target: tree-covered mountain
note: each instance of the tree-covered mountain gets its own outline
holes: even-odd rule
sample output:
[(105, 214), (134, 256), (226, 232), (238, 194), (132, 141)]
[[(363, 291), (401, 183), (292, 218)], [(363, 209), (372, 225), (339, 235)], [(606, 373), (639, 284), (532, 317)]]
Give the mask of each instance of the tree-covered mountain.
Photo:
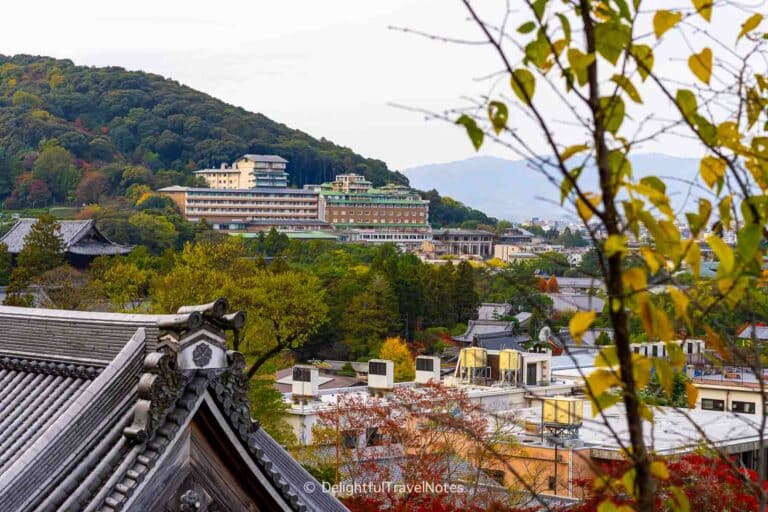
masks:
[[(331, 180), (337, 173), (352, 172), (363, 174), (377, 186), (389, 183), (409, 184), (404, 174), (389, 170), (383, 161), (361, 157), (350, 149), (288, 127), (257, 113), (252, 113), (158, 75), (115, 67), (99, 68), (74, 65), (71, 61), (28, 55), (0, 56), (0, 202), (11, 208), (47, 206), (53, 204), (81, 204), (101, 203), (109, 199), (140, 196), (143, 190), (171, 185), (195, 185), (193, 171), (205, 167), (217, 167), (246, 153), (278, 154), (289, 160), (290, 184), (297, 187)], [(423, 194), (432, 202), (433, 222), (442, 225), (455, 225), (468, 220), (488, 221), (484, 215), (431, 191)]]
[(96, 168), (115, 163), (125, 163), (144, 166), (153, 172), (172, 170), (184, 173), (206, 166), (218, 166), (245, 153), (275, 153), (287, 158), (293, 186), (326, 181), (338, 172), (359, 172), (380, 186), (388, 182), (408, 183), (403, 175), (389, 170), (384, 162), (366, 158), (324, 139), (319, 140), (258, 114), (233, 106), (161, 76), (114, 67), (100, 68), (77, 66), (68, 60), (20, 55), (9, 57), (0, 55), (0, 148), (6, 161), (2, 172), (5, 178), (0, 186), (0, 197), (9, 195), (15, 176), (25, 171), (24, 162), (29, 152), (39, 152), (41, 143), (53, 139), (89, 168)]

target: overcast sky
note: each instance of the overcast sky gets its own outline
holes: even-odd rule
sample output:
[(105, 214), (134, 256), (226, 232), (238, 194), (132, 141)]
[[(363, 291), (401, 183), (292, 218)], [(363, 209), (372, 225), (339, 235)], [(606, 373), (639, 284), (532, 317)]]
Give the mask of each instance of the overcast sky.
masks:
[[(478, 40), (477, 27), (469, 23), (459, 0), (395, 0), (377, 1), (349, 0), (189, 1), (133, 0), (129, 2), (53, 1), (26, 0), (4, 4), (4, 21), (0, 37), (0, 54), (30, 53), (71, 59), (77, 64), (118, 66), (157, 73), (318, 137), (324, 137), (364, 155), (382, 159), (394, 169), (464, 158), (475, 154), (462, 130), (438, 121), (425, 122), (424, 116), (392, 107), (393, 103), (438, 110), (459, 105), (461, 96), (485, 94), (492, 85), (477, 78), (499, 68), (488, 47), (451, 45), (388, 29), (390, 24)], [(687, 153), (678, 143), (648, 148), (675, 154)], [(488, 147), (484, 153), (515, 158), (500, 148)]]

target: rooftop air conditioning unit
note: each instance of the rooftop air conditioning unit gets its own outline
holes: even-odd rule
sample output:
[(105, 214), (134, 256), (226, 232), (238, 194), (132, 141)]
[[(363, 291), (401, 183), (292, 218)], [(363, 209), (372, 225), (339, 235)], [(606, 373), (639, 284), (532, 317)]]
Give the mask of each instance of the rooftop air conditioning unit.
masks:
[(316, 397), (319, 393), (319, 371), (317, 367), (306, 365), (298, 365), (293, 367), (292, 384), (292, 393), (293, 397)]
[(441, 369), (440, 358), (435, 356), (418, 356), (416, 359), (416, 363), (415, 382), (418, 384), (425, 384), (430, 382), (439, 383), (441, 379)]
[(368, 378), (368, 387), (377, 390), (391, 390), (394, 386), (394, 364), (392, 360), (373, 359), (369, 361)]

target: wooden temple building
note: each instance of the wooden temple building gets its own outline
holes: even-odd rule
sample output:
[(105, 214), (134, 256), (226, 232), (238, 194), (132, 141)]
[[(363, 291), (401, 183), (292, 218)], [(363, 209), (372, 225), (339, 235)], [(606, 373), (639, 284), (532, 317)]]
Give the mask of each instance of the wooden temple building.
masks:
[(0, 441), (0, 508), (3, 512), (26, 511), (345, 511), (345, 507), (331, 495), (250, 417), (244, 356), (226, 347), (227, 332), (241, 329), (246, 318), (242, 312), (228, 313), (225, 299), (210, 304), (180, 308), (176, 314), (162, 315), (117, 314), (20, 308), (0, 306)]
[[(67, 258), (74, 266), (84, 266), (93, 258), (104, 255), (121, 255), (128, 254), (133, 248), (129, 246), (125, 246), (114, 243), (98, 230), (93, 219), (89, 220), (60, 220), (58, 233), (62, 240)], [(33, 225), (38, 221), (34, 218), (23, 218), (18, 220), (8, 232), (0, 238), (0, 243), (6, 244), (10, 253), (16, 255), (23, 249), (26, 237)]]

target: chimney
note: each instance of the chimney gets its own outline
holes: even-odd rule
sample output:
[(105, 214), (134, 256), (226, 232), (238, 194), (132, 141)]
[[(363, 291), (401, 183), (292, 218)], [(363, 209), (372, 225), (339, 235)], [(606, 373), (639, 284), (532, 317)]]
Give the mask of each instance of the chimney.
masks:
[(292, 397), (295, 401), (300, 400), (305, 401), (315, 398), (319, 395), (319, 371), (316, 367), (308, 365), (298, 365), (293, 367), (292, 382)]
[(368, 382), (369, 389), (380, 391), (391, 391), (394, 387), (394, 364), (392, 360), (373, 359), (369, 361)]
[(426, 384), (430, 382), (439, 383), (441, 379), (441, 369), (440, 358), (435, 356), (418, 356), (416, 359), (416, 363), (415, 382), (418, 384)]

